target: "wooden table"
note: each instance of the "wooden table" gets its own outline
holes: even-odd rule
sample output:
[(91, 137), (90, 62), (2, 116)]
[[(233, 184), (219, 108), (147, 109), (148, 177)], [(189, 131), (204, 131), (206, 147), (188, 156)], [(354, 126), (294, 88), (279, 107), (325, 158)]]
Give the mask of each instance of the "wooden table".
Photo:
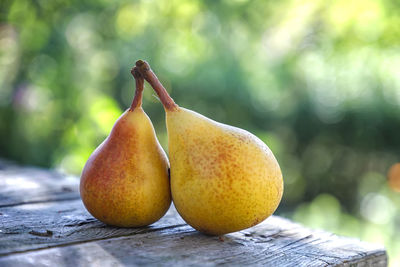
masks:
[(278, 216), (272, 216), (256, 227), (220, 237), (205, 236), (187, 225), (179, 216), (173, 206), (163, 218), (149, 227), (135, 228), (121, 228), (108, 226), (93, 218), (85, 209), (80, 199), (78, 190), (79, 178), (33, 167), (22, 167), (0, 160), (0, 266), (122, 266), (126, 265), (133, 266), (151, 265), (164, 266), (185, 266), (189, 265), (210, 266), (221, 264), (240, 266), (250, 265), (279, 266), (387, 266), (387, 257), (384, 248), (374, 244), (363, 243), (355, 239), (336, 236), (330, 233), (309, 229)]

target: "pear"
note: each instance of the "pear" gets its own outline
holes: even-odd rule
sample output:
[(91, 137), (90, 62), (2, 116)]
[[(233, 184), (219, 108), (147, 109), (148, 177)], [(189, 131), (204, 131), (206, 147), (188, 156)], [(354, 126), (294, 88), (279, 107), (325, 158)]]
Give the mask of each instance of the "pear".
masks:
[(96, 218), (106, 224), (123, 227), (137, 227), (149, 225), (162, 217), (170, 207), (171, 197), (168, 172), (169, 164), (167, 157), (156, 137), (152, 123), (142, 108), (142, 95), (144, 80), (135, 67), (131, 72), (136, 81), (136, 90), (134, 99), (130, 108), (123, 113), (113, 126), (110, 134), (91, 155), (86, 163), (82, 172), (80, 184), (80, 192), (83, 203), (89, 212)]
[(254, 135), (244, 130), (214, 121), (198, 113), (178, 106), (168, 94), (152, 70), (147, 62), (139, 60), (136, 65), (143, 76), (150, 84), (158, 95), (165, 109), (169, 148), (169, 155), (171, 167), (170, 179), (173, 202), (178, 212), (187, 223), (197, 230), (210, 235), (220, 235), (245, 229), (253, 226), (261, 222), (272, 214), (278, 206), (282, 197), (283, 189), (283, 180), (281, 170), (275, 157), (267, 145)]

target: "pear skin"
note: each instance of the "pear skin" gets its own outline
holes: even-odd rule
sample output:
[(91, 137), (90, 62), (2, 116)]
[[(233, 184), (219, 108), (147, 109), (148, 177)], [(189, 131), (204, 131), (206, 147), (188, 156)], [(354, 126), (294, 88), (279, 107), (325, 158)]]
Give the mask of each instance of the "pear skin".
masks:
[(109, 136), (103, 142), (90, 156), (82, 172), (80, 186), (80, 194), (86, 208), (93, 216), (106, 224), (123, 227), (138, 227), (148, 225), (160, 219), (167, 211), (171, 202), (171, 197), (168, 173), (169, 163), (166, 155), (158, 141), (151, 121), (141, 107), (141, 101), (143, 86), (143, 78), (137, 72), (135, 77), (137, 86), (135, 98), (130, 109), (124, 112), (114, 125)]
[(279, 205), (283, 191), (283, 183), (282, 174), (277, 161), (269, 148), (257, 137), (244, 130), (216, 122), (197, 113), (180, 107), (177, 111), (167, 112), (167, 120), (168, 136), (171, 170), (171, 188), (174, 204), (184, 220), (196, 229), (207, 234), (218, 235), (238, 231), (256, 225), (271, 215)]
[(270, 149), (259, 138), (244, 130), (214, 121), (200, 114), (176, 105), (159, 81), (146, 62), (138, 61), (136, 65), (143, 76), (152, 86), (158, 94), (166, 112), (166, 121), (168, 133), (169, 153), (171, 168), (171, 187), (173, 202), (178, 212), (186, 222), (196, 229), (204, 233), (212, 235), (220, 235), (245, 229), (253, 226), (263, 221), (275, 211), (281, 200), (283, 192), (283, 180), (281, 170), (277, 161)]

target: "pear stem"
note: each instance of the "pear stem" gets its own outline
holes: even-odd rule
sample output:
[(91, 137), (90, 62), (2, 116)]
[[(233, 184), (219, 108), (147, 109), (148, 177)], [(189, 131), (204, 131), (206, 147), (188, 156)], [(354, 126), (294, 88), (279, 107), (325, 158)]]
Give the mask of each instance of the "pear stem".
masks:
[(135, 84), (136, 88), (135, 91), (135, 95), (130, 108), (130, 111), (133, 111), (135, 108), (143, 106), (142, 105), (142, 95), (144, 87), (144, 80), (143, 76), (139, 72), (137, 67), (133, 67), (135, 68), (132, 68), (131, 73), (135, 79)]
[(157, 94), (165, 109), (169, 111), (173, 111), (177, 110), (179, 106), (178, 106), (170, 96), (155, 74), (151, 69), (150, 65), (145, 61), (141, 60), (139, 60), (135, 63), (137, 68), (140, 73), (144, 78), (152, 87)]

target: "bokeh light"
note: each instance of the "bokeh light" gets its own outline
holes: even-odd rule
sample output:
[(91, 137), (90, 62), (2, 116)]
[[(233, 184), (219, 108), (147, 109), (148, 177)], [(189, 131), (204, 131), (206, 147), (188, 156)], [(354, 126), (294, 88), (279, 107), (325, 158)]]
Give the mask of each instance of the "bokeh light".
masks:
[(400, 192), (400, 163), (397, 163), (390, 167), (388, 174), (388, 180), (390, 188), (397, 192)]

